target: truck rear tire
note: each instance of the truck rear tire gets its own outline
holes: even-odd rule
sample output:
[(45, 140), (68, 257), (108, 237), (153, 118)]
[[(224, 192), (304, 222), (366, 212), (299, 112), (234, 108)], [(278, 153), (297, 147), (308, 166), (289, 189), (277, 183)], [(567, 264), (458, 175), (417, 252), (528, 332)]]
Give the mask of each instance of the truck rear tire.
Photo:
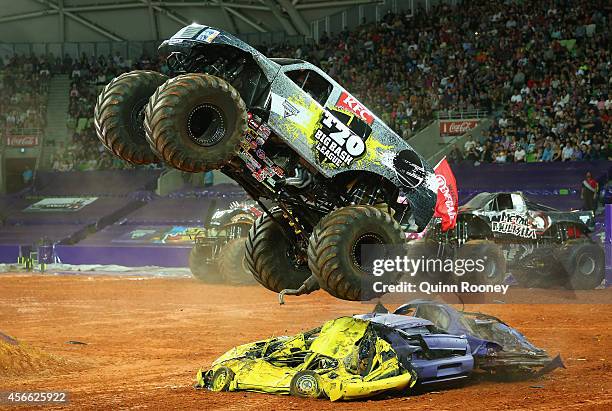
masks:
[(144, 109), (149, 99), (162, 84), (167, 80), (166, 76), (158, 72), (138, 70), (123, 74), (113, 79), (103, 90), (98, 97), (94, 112), (94, 120), (97, 136), (104, 146), (115, 155), (130, 163), (139, 165), (158, 162), (159, 158), (152, 151), (147, 141), (144, 130)]
[(600, 285), (604, 279), (605, 255), (602, 247), (594, 243), (587, 241), (571, 241), (558, 258), (567, 276), (566, 285), (566, 289), (583, 290), (593, 289)]
[(183, 171), (192, 172), (201, 172), (219, 169), (237, 155), (244, 134), (247, 130), (247, 112), (245, 104), (239, 94), (229, 83), (217, 77), (198, 73), (191, 73), (178, 76), (169, 80), (159, 87), (150, 99), (145, 111), (145, 127), (147, 138), (154, 152), (170, 166)]
[(222, 249), (219, 256), (219, 261), (218, 265), (221, 276), (225, 279), (226, 283), (231, 284), (242, 284), (246, 285), (256, 283), (246, 263), (246, 238), (236, 238), (229, 241)]
[(476, 270), (471, 273), (466, 273), (464, 277), (458, 277), (459, 282), (464, 279), (474, 284), (498, 285), (503, 284), (507, 270), (507, 262), (500, 246), (493, 242), (488, 240), (469, 240), (458, 249), (459, 258), (472, 261), (483, 260), (484, 270), (478, 271), (476, 265)]
[(194, 246), (191, 251), (189, 257), (189, 267), (193, 276), (201, 282), (218, 284), (223, 282), (223, 278), (220, 274), (217, 264), (209, 263), (205, 261), (206, 257), (204, 253), (208, 254), (208, 251), (202, 249), (196, 246)]
[(277, 293), (285, 289), (298, 289), (311, 274), (306, 265), (300, 265), (295, 261), (293, 240), (297, 241), (296, 236), (292, 228), (283, 216), (283, 211), (279, 209), (273, 209), (271, 212), (274, 218), (264, 214), (257, 219), (249, 231), (246, 244), (246, 263), (257, 282), (269, 290)]
[(410, 273), (411, 279), (405, 278), (408, 280), (443, 282), (445, 284), (453, 284), (455, 280), (454, 274), (443, 270), (443, 264), (449, 253), (443, 251), (442, 245), (431, 239), (424, 238), (422, 239), (414, 240), (407, 243), (407, 257), (411, 260), (421, 260), (426, 265), (423, 269), (421, 265), (422, 272)]
[[(308, 252), (308, 265), (319, 281), (320, 286), (332, 295), (341, 299), (353, 301), (363, 301), (368, 300), (378, 295), (373, 288), (374, 282), (381, 281), (381, 277), (377, 277), (365, 271), (361, 265), (361, 245), (405, 245), (405, 234), (397, 222), (387, 213), (372, 206), (361, 205), (344, 207), (333, 211), (319, 221), (310, 238)], [(390, 281), (396, 281), (397, 273), (387, 273)]]

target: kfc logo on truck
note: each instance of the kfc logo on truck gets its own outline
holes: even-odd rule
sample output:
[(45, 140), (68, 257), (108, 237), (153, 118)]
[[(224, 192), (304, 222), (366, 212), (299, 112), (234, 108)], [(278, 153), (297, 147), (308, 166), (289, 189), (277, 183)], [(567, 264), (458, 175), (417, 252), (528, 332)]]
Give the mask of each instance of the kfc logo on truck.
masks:
[(355, 114), (363, 120), (369, 125), (373, 124), (374, 117), (372, 113), (356, 99), (345, 91), (343, 91), (341, 95), (336, 104), (336, 107), (347, 110)]

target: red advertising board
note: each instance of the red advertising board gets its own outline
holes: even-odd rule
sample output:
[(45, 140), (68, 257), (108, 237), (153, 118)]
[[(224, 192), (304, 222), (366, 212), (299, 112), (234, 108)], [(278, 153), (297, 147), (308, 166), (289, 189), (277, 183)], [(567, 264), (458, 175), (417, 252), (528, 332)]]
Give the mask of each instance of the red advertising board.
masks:
[(455, 136), (462, 135), (468, 132), (473, 129), (478, 125), (479, 121), (477, 120), (451, 120), (447, 121), (440, 121), (440, 136)]
[(14, 147), (33, 147), (39, 145), (39, 137), (35, 135), (8, 135), (6, 139), (7, 146)]

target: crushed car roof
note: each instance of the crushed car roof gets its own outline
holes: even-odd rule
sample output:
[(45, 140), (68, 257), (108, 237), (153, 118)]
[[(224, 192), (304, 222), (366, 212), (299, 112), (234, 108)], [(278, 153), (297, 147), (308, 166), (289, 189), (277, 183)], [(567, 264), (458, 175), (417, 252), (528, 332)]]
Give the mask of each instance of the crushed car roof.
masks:
[(354, 317), (357, 318), (381, 324), (389, 327), (403, 330), (413, 328), (426, 327), (435, 325), (431, 321), (415, 317), (409, 317), (404, 315), (372, 313), (357, 315)]

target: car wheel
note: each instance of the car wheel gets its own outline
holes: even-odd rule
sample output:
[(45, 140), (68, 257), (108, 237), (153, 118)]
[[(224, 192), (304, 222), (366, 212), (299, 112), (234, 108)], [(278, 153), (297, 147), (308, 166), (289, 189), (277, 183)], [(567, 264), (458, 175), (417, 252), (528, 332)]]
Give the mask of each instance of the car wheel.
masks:
[[(405, 245), (405, 234), (397, 222), (387, 213), (374, 207), (365, 206), (348, 206), (333, 211), (323, 218), (314, 229), (309, 241), (308, 256), (308, 263), (311, 270), (318, 280), (321, 287), (334, 296), (341, 299), (355, 301), (368, 300), (376, 296), (373, 285), (382, 279), (366, 271), (362, 265), (361, 247), (369, 245)], [(387, 273), (391, 282), (395, 281), (398, 273)]]
[(227, 283), (234, 284), (254, 284), (255, 281), (246, 263), (246, 238), (235, 238), (237, 239), (230, 240), (221, 250), (218, 263), (220, 273)]
[(172, 78), (159, 87), (150, 99), (145, 111), (145, 127), (147, 138), (153, 150), (170, 166), (188, 172), (201, 172), (219, 169), (237, 155), (244, 134), (247, 130), (247, 113), (245, 104), (236, 90), (226, 81), (210, 75), (191, 73)]
[(593, 289), (600, 285), (604, 278), (605, 255), (602, 247), (597, 244), (586, 241), (570, 242), (563, 252), (559, 256), (560, 262), (567, 276), (566, 288), (580, 290)]
[(189, 256), (189, 267), (193, 276), (200, 281), (206, 283), (219, 283), (223, 282), (223, 278), (220, 274), (217, 265), (206, 261), (209, 259), (209, 251), (196, 245), (192, 249)]
[(298, 289), (306, 279), (310, 277), (310, 272), (307, 266), (296, 260), (296, 250), (297, 237), (293, 229), (283, 215), (283, 211), (279, 209), (274, 209), (271, 211), (273, 218), (266, 214), (257, 219), (249, 231), (246, 244), (246, 264), (257, 282), (272, 291), (279, 292), (285, 289)]
[(167, 79), (165, 75), (152, 71), (134, 71), (120, 75), (112, 80), (103, 90), (98, 97), (94, 112), (94, 121), (97, 135), (102, 144), (115, 155), (132, 164), (147, 164), (158, 162), (159, 158), (152, 151), (146, 139), (144, 128), (144, 110), (149, 99), (155, 92)]
[(323, 391), (321, 387), (320, 378), (318, 374), (312, 371), (298, 371), (293, 377), (290, 383), (290, 395), (307, 398), (319, 398), (323, 395)]
[(228, 367), (222, 366), (217, 369), (213, 374), (211, 381), (210, 388), (211, 391), (229, 391), (230, 386), (236, 374)]

